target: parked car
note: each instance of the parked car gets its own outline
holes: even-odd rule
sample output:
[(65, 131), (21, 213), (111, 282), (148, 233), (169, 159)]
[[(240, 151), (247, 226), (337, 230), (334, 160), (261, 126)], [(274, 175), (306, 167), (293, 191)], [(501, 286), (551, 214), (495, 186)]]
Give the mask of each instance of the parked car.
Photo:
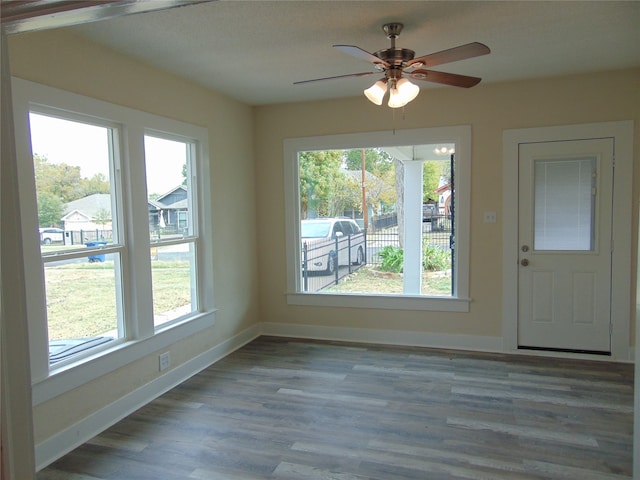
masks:
[(48, 245), (52, 243), (64, 243), (64, 230), (59, 228), (47, 227), (39, 229), (40, 238), (40, 242), (43, 244)]
[(329, 274), (333, 274), (338, 266), (352, 264), (359, 265), (365, 262), (365, 235), (356, 222), (350, 219), (334, 218), (318, 218), (301, 221), (301, 237), (303, 252), (303, 263), (304, 261), (304, 249), (306, 244), (306, 265), (302, 266), (308, 271), (323, 271)]
[(435, 204), (423, 204), (422, 213), (422, 221), (425, 222), (430, 222), (434, 220), (438, 214), (437, 209)]

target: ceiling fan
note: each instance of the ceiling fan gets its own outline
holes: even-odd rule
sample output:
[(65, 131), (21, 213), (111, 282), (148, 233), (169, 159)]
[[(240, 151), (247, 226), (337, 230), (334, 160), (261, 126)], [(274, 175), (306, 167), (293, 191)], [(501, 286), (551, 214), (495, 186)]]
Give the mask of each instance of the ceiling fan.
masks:
[(358, 77), (383, 72), (386, 76), (364, 91), (365, 96), (376, 105), (381, 105), (387, 90), (389, 91), (389, 100), (388, 105), (393, 108), (403, 107), (419, 94), (419, 88), (408, 79), (432, 82), (459, 87), (469, 88), (478, 84), (482, 78), (437, 71), (426, 69), (434, 66), (480, 56), (490, 53), (490, 49), (482, 43), (475, 42), (415, 58), (415, 52), (409, 49), (396, 47), (395, 42), (403, 28), (403, 23), (386, 23), (382, 28), (390, 42), (390, 48), (380, 50), (372, 54), (354, 45), (334, 45), (338, 50), (373, 64), (376, 71), (349, 74), (294, 82), (294, 84), (302, 84), (319, 81), (351, 77)]

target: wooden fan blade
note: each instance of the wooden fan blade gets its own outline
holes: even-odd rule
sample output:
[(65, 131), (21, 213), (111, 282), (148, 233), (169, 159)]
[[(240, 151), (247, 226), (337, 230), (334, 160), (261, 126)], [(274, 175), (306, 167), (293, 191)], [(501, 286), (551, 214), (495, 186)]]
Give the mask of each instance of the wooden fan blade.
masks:
[(462, 75), (429, 70), (417, 70), (408, 74), (411, 79), (426, 81), (459, 87), (468, 88), (475, 86), (481, 81), (481, 78)]
[(302, 84), (315, 82), (320, 81), (337, 79), (344, 78), (353, 77), (357, 77), (371, 75), (375, 73), (380, 74), (380, 72), (363, 72), (361, 73), (355, 73), (336, 76), (327, 77), (308, 80), (298, 81), (292, 83), (295, 84)]
[(484, 44), (477, 42), (467, 44), (431, 54), (419, 57), (407, 62), (407, 66), (420, 63), (427, 67), (448, 63), (484, 55), (490, 53), (490, 49)]
[(333, 47), (345, 53), (374, 64), (381, 65), (385, 67), (390, 67), (389, 63), (382, 59), (364, 50), (359, 47), (351, 45), (333, 45)]

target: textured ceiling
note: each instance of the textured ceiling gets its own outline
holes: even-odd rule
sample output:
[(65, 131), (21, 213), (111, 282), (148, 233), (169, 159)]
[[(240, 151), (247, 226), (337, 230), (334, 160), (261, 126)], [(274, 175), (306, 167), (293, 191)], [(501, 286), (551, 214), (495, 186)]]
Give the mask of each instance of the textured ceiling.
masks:
[[(293, 85), (296, 81), (372, 70), (371, 65), (332, 48), (332, 44), (352, 44), (370, 52), (388, 48), (389, 42), (382, 31), (381, 24), (392, 21), (405, 24), (396, 46), (413, 49), (419, 56), (475, 41), (481, 42), (492, 48), (490, 55), (439, 66), (436, 70), (482, 77), (484, 83), (555, 76), (640, 66), (640, 1), (468, 1), (215, 1), (170, 10), (139, 14), (72, 27), (73, 31), (157, 67), (174, 73), (252, 105), (356, 96), (377, 79), (377, 75)], [(421, 87), (437, 88), (434, 84), (420, 82)]]

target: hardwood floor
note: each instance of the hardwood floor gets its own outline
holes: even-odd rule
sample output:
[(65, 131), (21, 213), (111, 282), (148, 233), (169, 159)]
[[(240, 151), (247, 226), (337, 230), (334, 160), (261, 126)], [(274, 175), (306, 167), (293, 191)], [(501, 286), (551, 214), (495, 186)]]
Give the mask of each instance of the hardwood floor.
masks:
[(414, 348), (392, 347), (261, 337), (170, 391), (40, 472), (37, 480), (179, 480), (330, 479), (334, 480), (467, 479), (630, 479), (632, 474), (633, 399), (633, 365)]

